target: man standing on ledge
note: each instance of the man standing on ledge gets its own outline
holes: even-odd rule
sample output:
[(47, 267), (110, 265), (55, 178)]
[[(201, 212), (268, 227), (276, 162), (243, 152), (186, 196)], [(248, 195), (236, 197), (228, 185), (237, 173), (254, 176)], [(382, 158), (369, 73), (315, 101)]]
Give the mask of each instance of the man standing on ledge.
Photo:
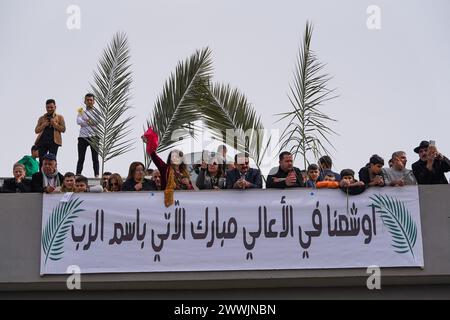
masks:
[(39, 152), (40, 166), (42, 166), (42, 160), (44, 156), (48, 153), (52, 154), (56, 157), (58, 149), (62, 144), (62, 138), (61, 133), (64, 133), (66, 129), (64, 119), (62, 115), (56, 114), (56, 104), (54, 99), (48, 99), (46, 102), (46, 107), (47, 113), (40, 117), (37, 124), (35, 129), (35, 133), (38, 134), (35, 144), (39, 147)]
[(449, 184), (444, 174), (446, 172), (450, 172), (450, 160), (446, 157), (439, 153), (433, 141), (431, 145), (428, 141), (422, 141), (419, 146), (414, 149), (414, 153), (415, 152), (419, 154), (420, 159), (412, 165), (413, 172), (417, 180), (418, 184)]
[(94, 94), (89, 93), (85, 95), (85, 103), (86, 107), (85, 109), (81, 108), (78, 113), (77, 120), (77, 124), (80, 125), (80, 132), (78, 140), (78, 159), (76, 173), (77, 176), (82, 174), (82, 173), (87, 147), (90, 146), (91, 152), (92, 157), (93, 167), (95, 178), (99, 178), (99, 165), (98, 154), (96, 150), (90, 145), (89, 140), (90, 138), (94, 137), (94, 132), (93, 125), (94, 127), (93, 116), (93, 111), (95, 100)]

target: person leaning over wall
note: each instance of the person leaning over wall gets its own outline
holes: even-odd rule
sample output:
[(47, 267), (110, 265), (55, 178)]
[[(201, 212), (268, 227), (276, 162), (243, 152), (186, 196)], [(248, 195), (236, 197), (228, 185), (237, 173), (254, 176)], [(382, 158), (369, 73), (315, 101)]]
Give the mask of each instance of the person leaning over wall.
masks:
[(384, 187), (385, 185), (382, 169), (384, 165), (384, 159), (379, 156), (375, 154), (370, 157), (369, 164), (359, 170), (359, 177), (360, 181), (364, 182), (367, 187)]

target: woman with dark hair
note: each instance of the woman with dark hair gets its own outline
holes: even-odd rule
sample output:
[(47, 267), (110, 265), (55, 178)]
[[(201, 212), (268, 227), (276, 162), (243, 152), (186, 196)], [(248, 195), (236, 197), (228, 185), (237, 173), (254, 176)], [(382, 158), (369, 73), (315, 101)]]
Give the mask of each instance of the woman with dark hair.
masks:
[(144, 165), (140, 162), (133, 162), (130, 166), (128, 176), (126, 180), (122, 186), (122, 191), (147, 191), (156, 190), (155, 182), (144, 178), (145, 176), (145, 170)]
[(183, 153), (178, 150), (172, 150), (168, 157), (167, 162), (165, 162), (158, 156), (156, 152), (158, 145), (158, 136), (150, 127), (141, 138), (146, 144), (146, 151), (157, 167), (161, 175), (161, 190), (164, 190), (164, 201), (167, 208), (174, 203), (174, 190), (194, 190), (191, 182), (189, 173), (185, 164), (183, 161)]
[(226, 189), (226, 180), (223, 167), (224, 165), (216, 158), (212, 158), (207, 163), (203, 161), (201, 167), (199, 174), (197, 178), (196, 183), (197, 187), (201, 190), (208, 189), (206, 190), (215, 189), (215, 190), (222, 189)]
[(109, 192), (119, 192), (122, 190), (123, 182), (122, 178), (119, 174), (115, 173), (111, 175), (110, 176), (108, 180), (108, 186), (106, 191)]
[(184, 152), (177, 150), (172, 150), (169, 154), (166, 163), (154, 152), (150, 155), (161, 174), (161, 189), (164, 190), (168, 189), (173, 190), (194, 190), (191, 182), (189, 173), (186, 165), (183, 161)]

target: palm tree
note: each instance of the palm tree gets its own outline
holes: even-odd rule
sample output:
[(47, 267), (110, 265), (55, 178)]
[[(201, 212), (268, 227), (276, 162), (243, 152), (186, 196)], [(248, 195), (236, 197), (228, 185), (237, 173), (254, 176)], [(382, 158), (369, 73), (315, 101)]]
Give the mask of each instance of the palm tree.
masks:
[(291, 111), (279, 114), (281, 117), (278, 122), (285, 119), (289, 119), (289, 124), (283, 132), (280, 141), (282, 150), (288, 147), (295, 159), (298, 154), (303, 158), (305, 170), (309, 163), (308, 156), (311, 152), (316, 160), (322, 155), (329, 153), (325, 145), (326, 143), (334, 148), (329, 139), (330, 134), (337, 134), (326, 124), (331, 121), (336, 121), (328, 116), (319, 109), (326, 102), (337, 97), (334, 94), (335, 89), (330, 90), (327, 87), (330, 78), (328, 74), (320, 74), (325, 65), (319, 62), (317, 56), (311, 49), (311, 42), (313, 27), (307, 21), (304, 35), (302, 48), (300, 48), (294, 73), (294, 84), (290, 86), (290, 92), (289, 99), (293, 110)]
[[(208, 47), (196, 52), (183, 62), (179, 62), (175, 70), (166, 82), (160, 95), (155, 104), (151, 118), (147, 122), (147, 128), (150, 127), (158, 134), (159, 142), (157, 152), (162, 152), (170, 149), (175, 146), (184, 138), (194, 137), (197, 132), (195, 122), (201, 119), (201, 108), (198, 106), (203, 103), (203, 97), (206, 91), (206, 86), (210, 78), (212, 69), (211, 64), (211, 53)], [(144, 149), (146, 167), (150, 164), (149, 158)], [(177, 139), (173, 138), (175, 131), (177, 134)]]
[(132, 79), (128, 41), (125, 33), (116, 33), (111, 42), (104, 51), (98, 65), (97, 72), (94, 72), (94, 85), (91, 85), (98, 107), (93, 109), (94, 137), (90, 139), (90, 143), (102, 159), (101, 166), (101, 172), (104, 172), (105, 163), (110, 160), (131, 150), (133, 143), (133, 139), (127, 139), (127, 136), (131, 133), (130, 122), (134, 117), (124, 115), (132, 108), (128, 103), (130, 96), (130, 88), (132, 83)]
[[(255, 110), (250, 104), (245, 96), (237, 89), (233, 89), (228, 85), (217, 84), (208, 86), (208, 91), (207, 100), (203, 103), (202, 108), (203, 119), (206, 126), (212, 132), (214, 137), (239, 151), (248, 153), (249, 157), (254, 160), (257, 167), (259, 168), (271, 139), (270, 137), (266, 143), (267, 144), (263, 144), (264, 136), (264, 128), (260, 116), (258, 116)], [(237, 140), (232, 142), (227, 135), (231, 133)]]
[[(160, 138), (157, 152), (162, 152), (170, 149), (179, 143), (183, 138), (195, 138), (199, 130), (198, 123), (203, 123), (211, 132), (214, 137), (225, 143), (229, 142), (224, 139), (227, 131), (231, 129), (237, 138), (237, 146), (230, 142), (229, 145), (243, 151), (247, 151), (258, 167), (261, 163), (266, 149), (262, 148), (263, 128), (261, 120), (249, 103), (244, 95), (229, 86), (211, 84), (212, 70), (211, 53), (208, 47), (197, 51), (189, 58), (183, 62), (179, 62), (176, 69), (164, 86), (163, 91), (156, 103), (151, 118), (147, 122), (147, 127), (153, 128)], [(150, 163), (149, 157), (145, 154), (145, 163), (147, 167)], [(246, 138), (245, 133), (250, 133)], [(177, 134), (174, 140), (175, 130)]]

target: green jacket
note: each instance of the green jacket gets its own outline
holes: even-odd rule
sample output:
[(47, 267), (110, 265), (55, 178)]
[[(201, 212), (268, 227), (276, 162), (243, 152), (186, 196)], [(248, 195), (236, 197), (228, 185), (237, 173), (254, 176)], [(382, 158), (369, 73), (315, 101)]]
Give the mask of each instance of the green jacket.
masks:
[(27, 156), (29, 155), (25, 156), (20, 160), (17, 162), (24, 165), (26, 169), (26, 177), (30, 177), (35, 173), (39, 171), (39, 163), (36, 159), (31, 156)]

